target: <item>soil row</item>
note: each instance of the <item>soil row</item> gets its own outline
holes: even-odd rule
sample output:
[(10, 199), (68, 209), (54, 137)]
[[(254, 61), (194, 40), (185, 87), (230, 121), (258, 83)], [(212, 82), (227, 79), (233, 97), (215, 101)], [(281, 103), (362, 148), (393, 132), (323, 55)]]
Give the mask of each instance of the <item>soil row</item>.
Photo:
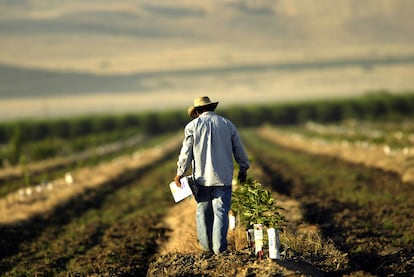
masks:
[(12, 166), (0, 169), (0, 185), (11, 182), (12, 181), (24, 179), (25, 174), (29, 174), (33, 177), (45, 173), (49, 175), (51, 171), (53, 171), (64, 168), (70, 168), (72, 165), (80, 163), (87, 160), (107, 156), (118, 153), (123, 150), (135, 147), (145, 139), (141, 134), (122, 141), (120, 141), (103, 145), (77, 153), (71, 154), (67, 156), (56, 157), (40, 161), (33, 162), (16, 166)]
[[(107, 164), (106, 170), (95, 171), (94, 173), (108, 174), (105, 182), (93, 187), (88, 187), (55, 206), (25, 220), (6, 224), (0, 224), (0, 241), (2, 248), (0, 255), (0, 275), (5, 276), (142, 276), (147, 271), (149, 260), (154, 253), (165, 231), (159, 222), (167, 206), (173, 203), (167, 184), (173, 173), (171, 156), (175, 156), (180, 138), (170, 140), (167, 144), (144, 151), (139, 155), (140, 165), (130, 157)], [(71, 186), (80, 185), (81, 180), (87, 182), (87, 175)], [(120, 175), (114, 174), (119, 171)]]
[[(305, 275), (318, 276), (327, 276), (347, 275), (351, 276), (390, 275), (413, 275), (414, 267), (412, 232), (413, 228), (409, 215), (414, 209), (409, 199), (413, 196), (409, 186), (402, 183), (399, 175), (394, 172), (363, 165), (359, 163), (350, 163), (339, 157), (327, 156), (326, 152), (304, 151), (309, 142), (304, 141), (301, 149), (294, 142), (291, 148), (288, 143), (280, 143), (267, 133), (260, 131), (250, 133), (244, 142), (253, 160), (251, 174), (274, 191), (279, 204), (287, 209), (289, 222), (286, 232), (281, 235), (284, 249), (282, 260), (274, 261), (267, 259), (262, 261), (257, 259), (248, 248), (230, 248), (230, 254), (223, 256), (208, 256), (195, 250), (194, 218), (190, 216), (194, 209), (193, 203), (185, 202), (178, 205), (167, 216), (168, 229), (172, 229), (170, 240), (162, 246), (161, 255), (157, 255), (149, 267), (149, 276), (164, 274), (171, 276), (181, 276), (181, 274), (218, 276), (229, 273), (233, 276), (247, 276), (251, 275), (270, 276), (280, 275), (301, 276)], [(350, 192), (341, 191), (341, 186), (353, 186)], [(306, 166), (301, 165), (298, 161), (303, 162)]]
[(331, 141), (322, 140), (315, 138), (307, 138), (299, 134), (285, 131), (268, 126), (257, 129), (260, 136), (288, 148), (302, 151), (308, 153), (318, 155), (325, 155), (342, 159), (349, 162), (393, 172), (399, 175), (402, 182), (414, 185), (414, 157), (412, 153), (408, 154), (401, 152), (394, 152), (386, 146), (366, 143), (362, 143), (358, 145), (345, 142)]
[[(357, 270), (362, 270), (367, 274), (381, 275), (398, 274), (414, 274), (414, 245), (413, 234), (414, 226), (409, 216), (414, 210), (411, 200), (414, 196), (410, 185), (402, 183), (400, 176), (392, 171), (367, 167), (359, 163), (352, 163), (345, 161), (340, 157), (326, 154), (329, 150), (319, 152), (310, 146), (310, 150), (304, 150), (313, 143), (304, 140), (300, 145), (297, 141), (289, 144), (285, 137), (279, 138), (277, 132), (262, 131), (259, 136), (266, 139), (262, 143), (248, 144), (249, 149), (253, 152), (259, 164), (264, 168), (267, 178), (265, 182), (271, 185), (274, 190), (298, 200), (304, 212), (304, 218), (306, 222), (319, 226), (325, 238), (334, 242), (338, 249), (347, 254), (350, 264), (345, 272), (353, 272)], [(274, 149), (270, 154), (267, 149)], [(294, 161), (290, 156), (295, 156)]]
[(44, 186), (35, 186), (26, 188), (23, 194), (18, 192), (9, 194), (7, 197), (0, 199), (0, 223), (13, 223), (29, 219), (34, 216), (50, 211), (74, 197), (83, 193), (87, 190), (91, 189), (122, 179), (147, 166), (156, 162), (177, 149), (181, 141), (181, 136), (176, 136), (166, 143), (152, 148), (133, 153), (133, 155), (123, 156), (111, 161), (100, 164), (94, 167), (81, 168), (72, 174), (70, 182), (67, 177), (63, 177), (53, 180)]

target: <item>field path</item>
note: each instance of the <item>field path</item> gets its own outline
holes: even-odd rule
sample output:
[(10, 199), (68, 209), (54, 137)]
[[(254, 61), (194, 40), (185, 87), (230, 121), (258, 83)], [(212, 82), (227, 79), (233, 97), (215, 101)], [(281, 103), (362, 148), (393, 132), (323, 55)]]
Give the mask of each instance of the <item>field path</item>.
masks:
[(196, 231), (196, 223), (195, 218), (196, 208), (196, 204), (193, 198), (185, 199), (178, 203), (170, 209), (165, 219), (165, 223), (170, 230), (169, 238), (166, 243), (161, 246), (159, 251), (161, 255), (164, 255), (172, 253), (192, 253), (199, 252)]

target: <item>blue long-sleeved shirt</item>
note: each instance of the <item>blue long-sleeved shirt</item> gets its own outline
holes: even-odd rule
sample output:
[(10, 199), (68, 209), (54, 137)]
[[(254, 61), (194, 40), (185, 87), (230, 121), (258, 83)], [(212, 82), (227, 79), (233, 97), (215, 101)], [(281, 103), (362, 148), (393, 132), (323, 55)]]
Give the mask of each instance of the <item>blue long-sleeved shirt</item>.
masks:
[(241, 171), (246, 171), (249, 167), (249, 161), (236, 128), (231, 121), (212, 112), (204, 112), (197, 118), (188, 123), (185, 127), (184, 132), (184, 138), (177, 164), (177, 175), (183, 176), (189, 168), (192, 162), (193, 170), (193, 174), (199, 184), (206, 186), (231, 186), (234, 169), (233, 157), (239, 165)]

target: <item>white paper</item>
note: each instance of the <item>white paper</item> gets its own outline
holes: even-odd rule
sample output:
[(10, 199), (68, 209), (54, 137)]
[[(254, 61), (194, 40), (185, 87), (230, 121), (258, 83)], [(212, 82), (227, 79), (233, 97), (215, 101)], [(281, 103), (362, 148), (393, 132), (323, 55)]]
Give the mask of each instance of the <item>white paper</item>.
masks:
[(188, 183), (187, 177), (184, 177), (180, 179), (181, 185), (181, 187), (179, 187), (174, 183), (176, 182), (172, 182), (169, 184), (171, 192), (176, 203), (192, 195), (192, 192)]

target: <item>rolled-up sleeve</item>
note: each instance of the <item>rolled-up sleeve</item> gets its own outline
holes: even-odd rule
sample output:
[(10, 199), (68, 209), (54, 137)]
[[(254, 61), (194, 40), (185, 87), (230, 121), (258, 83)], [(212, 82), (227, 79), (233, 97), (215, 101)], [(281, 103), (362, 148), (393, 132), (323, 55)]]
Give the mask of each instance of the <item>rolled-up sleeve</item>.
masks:
[(177, 175), (179, 176), (183, 176), (189, 168), (192, 160), (193, 160), (193, 142), (194, 144), (193, 132), (189, 124), (185, 127), (184, 134), (184, 138), (180, 152), (177, 164)]

